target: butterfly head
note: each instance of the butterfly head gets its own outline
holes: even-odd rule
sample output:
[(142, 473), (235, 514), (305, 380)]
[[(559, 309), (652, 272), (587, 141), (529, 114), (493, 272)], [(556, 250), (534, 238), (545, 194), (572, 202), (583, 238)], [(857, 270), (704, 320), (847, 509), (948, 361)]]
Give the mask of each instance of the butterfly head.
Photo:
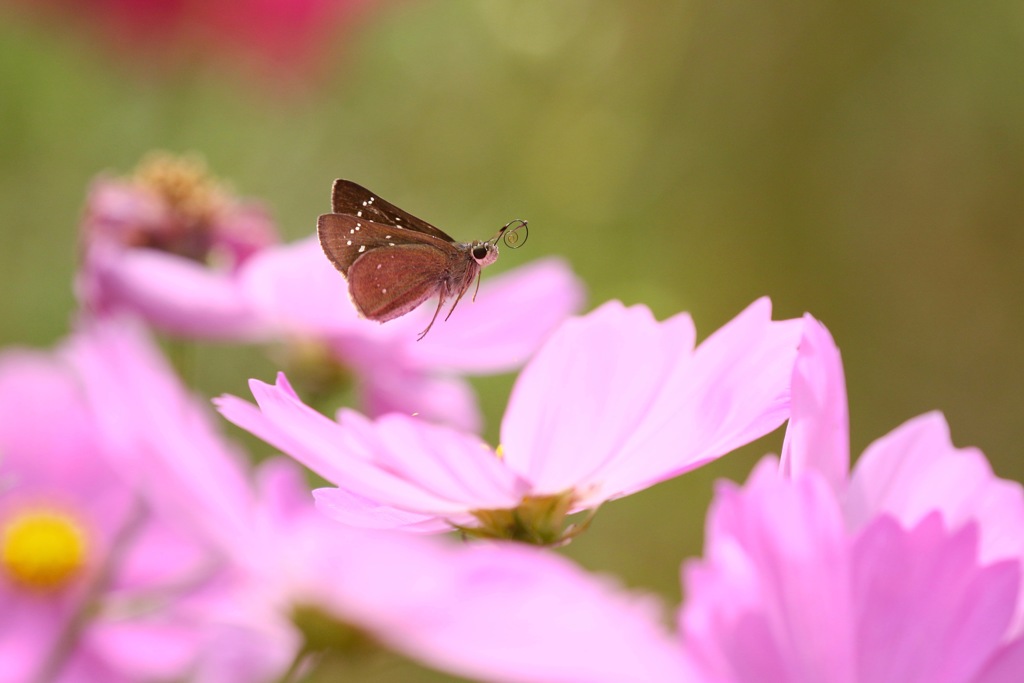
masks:
[(470, 253), (475, 262), (481, 267), (485, 267), (495, 262), (498, 257), (498, 252), (497, 245), (489, 241), (476, 241), (471, 244), (470, 249)]

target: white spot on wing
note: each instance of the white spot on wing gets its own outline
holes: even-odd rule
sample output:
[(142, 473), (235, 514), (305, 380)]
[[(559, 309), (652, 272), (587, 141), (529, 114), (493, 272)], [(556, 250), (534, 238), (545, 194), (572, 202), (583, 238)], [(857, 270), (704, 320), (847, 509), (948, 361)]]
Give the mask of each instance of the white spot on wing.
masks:
[(391, 242), (389, 242), (389, 246), (395, 246), (395, 243)]
[(347, 240), (347, 246), (351, 246), (352, 244), (352, 240)]
[[(358, 250), (359, 253), (361, 253), (365, 251), (365, 245), (361, 245)], [(380, 265), (378, 265), (378, 268), (380, 268)]]
[(358, 218), (362, 216), (362, 211), (360, 210), (358, 210), (356, 214)]

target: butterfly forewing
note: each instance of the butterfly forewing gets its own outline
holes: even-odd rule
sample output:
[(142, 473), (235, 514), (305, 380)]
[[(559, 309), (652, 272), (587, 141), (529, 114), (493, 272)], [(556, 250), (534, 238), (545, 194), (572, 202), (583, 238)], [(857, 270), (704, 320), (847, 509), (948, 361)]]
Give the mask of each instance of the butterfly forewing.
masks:
[(337, 269), (348, 277), (349, 269), (358, 258), (376, 249), (391, 248), (405, 244), (426, 244), (435, 247), (448, 247), (448, 243), (442, 243), (436, 238), (429, 235), (392, 226), (384, 225), (350, 215), (334, 213), (321, 215), (318, 220), (318, 236), (324, 252)]
[(445, 253), (428, 244), (410, 244), (401, 246), (377, 249), (361, 255), (352, 265), (349, 271), (350, 295), (359, 312), (366, 318), (383, 322), (402, 316), (418, 306), (431, 296), (442, 292), (442, 276), (451, 263)]
[(334, 183), (332, 191), (332, 211), (337, 214), (345, 214), (390, 226), (398, 227), (433, 236), (448, 242), (455, 240), (439, 229), (384, 200), (367, 189), (353, 182), (338, 178)]

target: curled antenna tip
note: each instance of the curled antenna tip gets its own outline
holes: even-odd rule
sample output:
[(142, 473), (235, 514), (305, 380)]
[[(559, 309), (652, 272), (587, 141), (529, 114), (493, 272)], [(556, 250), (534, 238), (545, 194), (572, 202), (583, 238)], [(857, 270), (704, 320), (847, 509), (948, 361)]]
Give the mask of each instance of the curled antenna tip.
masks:
[(514, 249), (518, 248), (524, 244), (528, 237), (528, 221), (521, 219), (514, 219), (500, 229), (494, 239), (495, 244), (499, 239), (507, 246)]

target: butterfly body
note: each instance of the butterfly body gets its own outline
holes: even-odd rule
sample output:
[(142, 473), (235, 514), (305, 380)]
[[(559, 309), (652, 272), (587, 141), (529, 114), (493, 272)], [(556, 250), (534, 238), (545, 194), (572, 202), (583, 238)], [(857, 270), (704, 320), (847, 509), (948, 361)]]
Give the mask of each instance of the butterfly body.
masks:
[(445, 302), (454, 297), (449, 316), (475, 279), (479, 282), (481, 270), (498, 259), (497, 237), (503, 236), (506, 225), (493, 240), (458, 243), (442, 231), (383, 200), (361, 186), (346, 180), (335, 180), (332, 201), (333, 213), (321, 215), (318, 220), (318, 236), (326, 256), (348, 281), (350, 296), (359, 313), (368, 319), (385, 322), (406, 314), (436, 295), (438, 304), (431, 322), (421, 334), (421, 339), (429, 330)]

